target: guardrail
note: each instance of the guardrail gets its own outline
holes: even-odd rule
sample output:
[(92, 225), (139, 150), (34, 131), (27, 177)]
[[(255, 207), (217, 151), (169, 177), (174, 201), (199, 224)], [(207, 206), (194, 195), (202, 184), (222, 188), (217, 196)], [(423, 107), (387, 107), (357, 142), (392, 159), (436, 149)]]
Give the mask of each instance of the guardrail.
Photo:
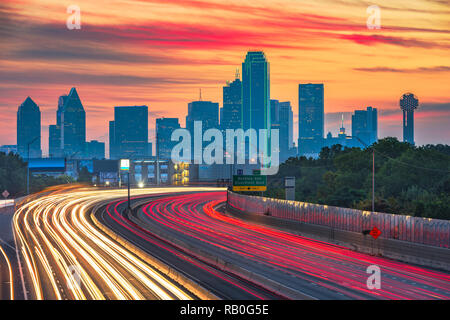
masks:
[(450, 248), (450, 221), (426, 218), (366, 211), (300, 202), (244, 195), (238, 194), (228, 191), (228, 205), (245, 212), (263, 215), (300, 222), (325, 226), (336, 229), (361, 233), (363, 230), (371, 230), (374, 226), (382, 231), (380, 238), (393, 239), (433, 246), (445, 248)]

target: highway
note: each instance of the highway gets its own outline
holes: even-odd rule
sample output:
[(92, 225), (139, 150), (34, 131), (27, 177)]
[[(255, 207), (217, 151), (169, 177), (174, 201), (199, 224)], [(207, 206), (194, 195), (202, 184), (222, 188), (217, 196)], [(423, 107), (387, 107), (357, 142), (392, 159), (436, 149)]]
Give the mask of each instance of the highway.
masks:
[[(177, 239), (181, 243), (190, 244), (185, 246), (185, 254), (193, 253), (189, 248), (197, 248), (237, 265), (299, 291), (312, 299), (450, 299), (450, 274), (352, 251), (346, 248), (306, 238), (289, 233), (243, 221), (227, 215), (216, 210), (216, 206), (226, 200), (226, 193), (220, 191), (181, 195), (165, 195), (140, 206), (137, 214), (138, 226), (121, 213), (119, 201), (107, 209), (109, 217), (122, 227), (115, 229), (121, 232), (124, 226), (135, 230), (139, 229), (139, 236), (148, 239), (147, 248), (153, 248), (154, 240), (149, 234), (166, 234), (168, 239)], [(368, 275), (365, 270), (372, 265), (379, 266), (382, 272), (381, 290), (371, 290), (366, 286)]]
[[(26, 299), (82, 300), (87, 299), (103, 300), (107, 299), (132, 300), (149, 299), (195, 299), (196, 297), (182, 286), (168, 278), (95, 227), (90, 217), (92, 208), (102, 202), (109, 202), (126, 196), (126, 190), (104, 190), (81, 189), (68, 192), (53, 192), (22, 205), (14, 215), (13, 223), (17, 246), (21, 256), (23, 280), (27, 290)], [(132, 190), (135, 195), (155, 193), (155, 189)], [(175, 188), (157, 190), (166, 193), (177, 191)], [(196, 190), (208, 190), (200, 188)]]
[[(51, 192), (40, 196), (21, 206), (14, 215), (13, 224), (17, 247), (21, 257), (21, 279), (13, 279), (24, 283), (27, 299), (93, 299), (97, 300), (110, 299), (126, 300), (131, 299), (199, 299), (198, 295), (184, 285), (180, 277), (167, 275), (133, 248), (138, 248), (147, 257), (153, 257), (178, 274), (207, 290), (214, 296), (221, 299), (285, 299), (289, 297), (275, 288), (279, 286), (293, 290), (306, 299), (450, 299), (450, 274), (355, 252), (349, 249), (248, 222), (228, 215), (220, 208), (227, 196), (222, 188), (192, 188), (132, 189), (132, 215), (127, 212), (126, 190), (77, 189)], [(366, 269), (373, 264), (382, 269), (381, 290), (370, 290), (366, 284), (368, 276)], [(5, 285), (10, 274), (4, 254), (0, 254), (0, 282)], [(270, 280), (273, 287), (249, 280), (239, 273), (236, 268)], [(211, 256), (236, 267), (230, 271), (211, 262)], [(2, 285), (2, 298), (12, 293)]]
[[(98, 219), (106, 226), (149, 254), (156, 257), (167, 264), (172, 268), (192, 279), (221, 299), (259, 300), (276, 299), (284, 299), (285, 297), (263, 288), (238, 276), (223, 271), (215, 267), (203, 259), (199, 259), (185, 250), (181, 249), (162, 238), (132, 222), (124, 212), (127, 204), (127, 200), (118, 200), (107, 205), (104, 210), (97, 212)], [(161, 194), (151, 196), (151, 201), (164, 201), (168, 195)], [(201, 195), (204, 193), (189, 193), (183, 195), (187, 197)], [(133, 202), (145, 201), (148, 197), (141, 199), (133, 199)]]

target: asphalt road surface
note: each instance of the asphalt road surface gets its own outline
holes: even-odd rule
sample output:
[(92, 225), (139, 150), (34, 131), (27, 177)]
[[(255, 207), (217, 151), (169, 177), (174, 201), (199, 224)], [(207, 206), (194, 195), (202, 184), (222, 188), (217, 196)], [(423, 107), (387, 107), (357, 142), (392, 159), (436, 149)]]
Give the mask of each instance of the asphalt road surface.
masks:
[[(141, 228), (148, 229), (147, 233), (155, 232), (169, 235), (169, 239), (174, 238), (235, 264), (283, 284), (315, 299), (450, 299), (450, 274), (403, 263), (388, 259), (355, 252), (343, 247), (307, 238), (237, 219), (217, 211), (215, 207), (226, 200), (226, 192), (208, 192), (184, 195), (166, 195), (142, 205), (137, 213)], [(367, 267), (375, 265), (381, 269), (381, 289), (369, 289), (367, 285), (368, 274)], [(117, 205), (108, 209), (109, 214), (121, 223), (131, 223), (128, 219), (121, 215)]]

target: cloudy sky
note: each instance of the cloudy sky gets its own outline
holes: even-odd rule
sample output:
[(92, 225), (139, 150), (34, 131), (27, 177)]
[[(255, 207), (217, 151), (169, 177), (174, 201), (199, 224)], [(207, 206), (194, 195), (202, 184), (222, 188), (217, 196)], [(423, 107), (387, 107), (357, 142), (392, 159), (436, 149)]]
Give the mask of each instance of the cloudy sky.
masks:
[[(270, 63), (271, 98), (291, 102), (297, 126), (298, 83), (321, 82), (325, 84), (326, 131), (337, 134), (342, 113), (349, 133), (352, 110), (372, 106), (379, 109), (379, 136), (402, 136), (399, 97), (406, 92), (412, 92), (419, 97), (421, 106), (416, 115), (416, 140), (418, 144), (435, 143), (450, 143), (450, 6), (448, 0), (396, 0), (370, 1), (348, 0), (220, 0), (95, 0), (39, 0), (1, 0), (0, 12), (0, 144), (16, 144), (16, 113), (18, 105), (29, 95), (41, 107), (43, 130), (43, 150), (47, 151), (48, 125), (54, 123), (58, 97), (69, 92), (71, 87), (77, 88), (87, 113), (87, 137), (107, 142), (109, 120), (113, 119), (113, 107), (117, 105), (149, 105), (152, 140), (155, 117), (179, 117), (183, 126), (188, 102), (197, 99), (201, 87), (204, 99), (222, 103), (222, 87), (227, 80), (233, 80), (236, 68), (240, 68), (247, 50), (264, 50)], [(69, 5), (77, 5), (81, 10), (81, 30), (69, 30), (66, 25)], [(367, 29), (367, 7), (371, 5), (378, 5), (381, 11), (381, 29)]]

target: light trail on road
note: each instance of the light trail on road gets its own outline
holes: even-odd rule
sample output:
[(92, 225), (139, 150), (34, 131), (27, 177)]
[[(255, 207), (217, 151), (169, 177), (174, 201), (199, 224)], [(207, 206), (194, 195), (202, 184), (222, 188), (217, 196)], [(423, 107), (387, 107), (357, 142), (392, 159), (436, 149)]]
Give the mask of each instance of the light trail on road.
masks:
[[(300, 288), (319, 298), (368, 299), (450, 299), (450, 275), (443, 272), (411, 265), (384, 258), (355, 252), (346, 248), (319, 241), (313, 240), (290, 233), (248, 222), (218, 212), (215, 208), (218, 204), (226, 200), (226, 194), (215, 192), (186, 195), (167, 196), (150, 202), (141, 208), (143, 213), (138, 216), (142, 221), (163, 231), (180, 240), (234, 261), (248, 267), (253, 267), (262, 272), (267, 272), (267, 276), (274, 275), (274, 280), (281, 281), (286, 278), (286, 283)], [(382, 271), (382, 286), (380, 290), (371, 290), (366, 286), (368, 275), (365, 270), (372, 265), (378, 265)]]
[[(14, 283), (12, 267), (10, 262), (8, 256), (0, 243), (0, 300), (14, 300)], [(3, 278), (7, 278), (4, 276), (8, 276), (7, 281)]]
[[(91, 190), (87, 189), (61, 193), (55, 192), (33, 200), (21, 206), (14, 215), (13, 222), (14, 231), (29, 281), (32, 297), (36, 299), (74, 299), (78, 300), (91, 299), (99, 300), (108, 299), (181, 299), (186, 300), (196, 298), (182, 286), (167, 278), (150, 265), (100, 231), (89, 218), (93, 208), (100, 203), (126, 197), (126, 190)], [(176, 188), (133, 189), (133, 195), (146, 195), (154, 193), (170, 193), (180, 191)], [(195, 188), (199, 191), (209, 189)]]

